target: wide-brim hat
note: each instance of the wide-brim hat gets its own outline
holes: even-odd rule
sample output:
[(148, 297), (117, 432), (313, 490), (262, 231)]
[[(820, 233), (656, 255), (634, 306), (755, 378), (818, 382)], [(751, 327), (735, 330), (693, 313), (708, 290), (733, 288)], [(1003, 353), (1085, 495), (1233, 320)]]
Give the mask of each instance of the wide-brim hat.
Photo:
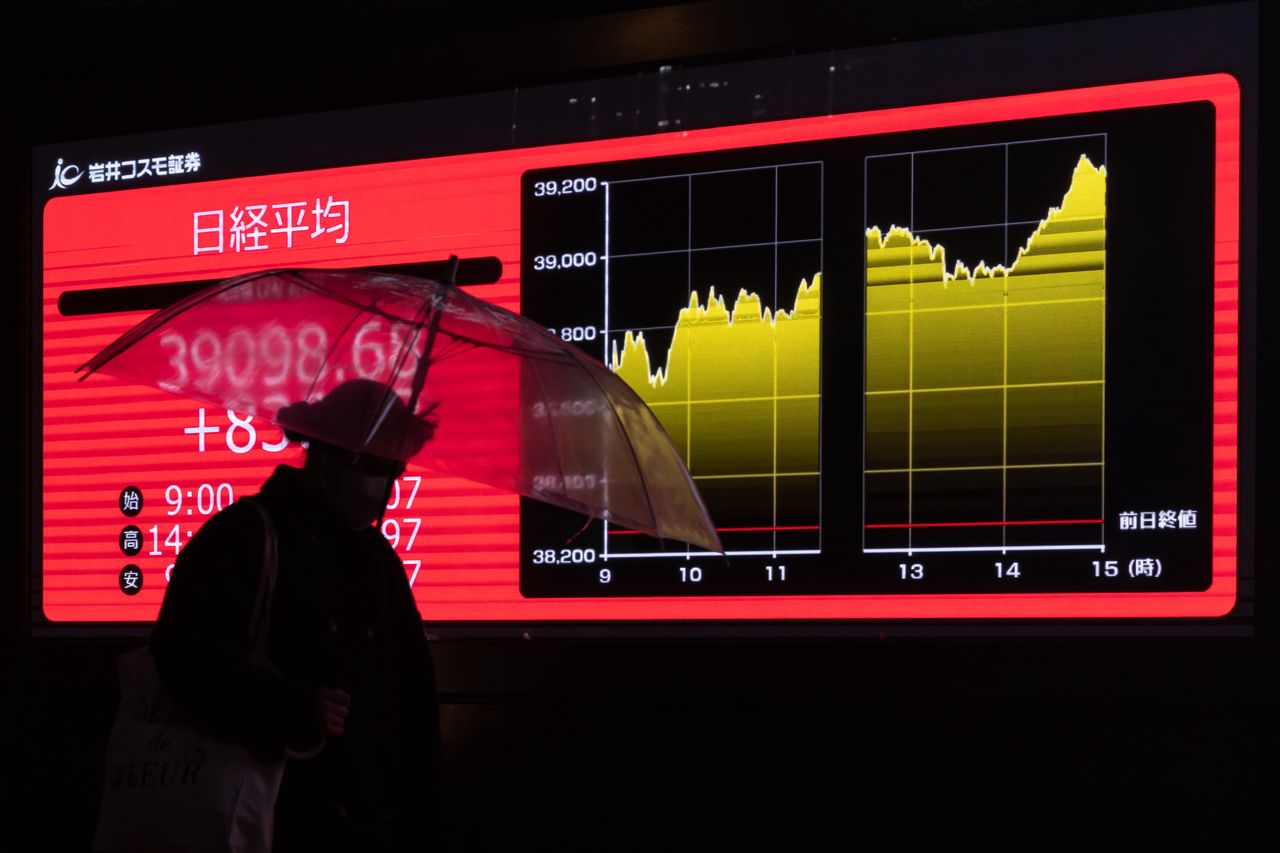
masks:
[(275, 420), (292, 440), (316, 441), (355, 452), (405, 462), (417, 454), (431, 437), (435, 427), (434, 420), (424, 415), (415, 415), (393, 389), (382, 383), (367, 379), (354, 379), (340, 384), (319, 400), (296, 402), (280, 409)]

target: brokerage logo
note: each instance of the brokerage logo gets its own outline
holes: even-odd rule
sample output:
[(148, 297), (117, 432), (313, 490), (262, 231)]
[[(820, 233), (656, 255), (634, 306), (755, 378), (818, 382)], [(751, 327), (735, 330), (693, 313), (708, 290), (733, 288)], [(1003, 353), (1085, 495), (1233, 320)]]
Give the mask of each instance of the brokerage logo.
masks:
[(128, 160), (115, 160), (90, 163), (86, 170), (75, 164), (64, 164), (64, 158), (58, 158), (50, 191), (68, 189), (87, 174), (90, 183), (97, 184), (108, 182), (126, 182), (147, 177), (165, 177), (198, 172), (202, 165), (201, 156), (197, 151), (184, 154), (174, 154)]
[(50, 190), (57, 189), (64, 189), (68, 188), (77, 182), (84, 174), (79, 166), (72, 164), (64, 166), (64, 162), (63, 158), (59, 158), (55, 167), (53, 184), (49, 188)]

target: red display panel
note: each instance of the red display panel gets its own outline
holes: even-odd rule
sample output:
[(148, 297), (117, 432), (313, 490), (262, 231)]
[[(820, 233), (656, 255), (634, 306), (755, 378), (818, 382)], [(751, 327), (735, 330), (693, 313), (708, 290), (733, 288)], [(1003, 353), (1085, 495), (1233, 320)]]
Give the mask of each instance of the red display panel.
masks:
[[(1239, 93), (1234, 78), (1212, 75), (606, 140), (55, 198), (43, 210), (43, 343), (41, 604), (50, 622), (144, 622), (154, 618), (164, 592), (166, 569), (202, 520), (233, 498), (254, 492), (276, 464), (298, 464), (301, 453), (269, 425), (98, 375), (77, 383), (74, 370), (146, 313), (65, 315), (59, 306), (63, 294), (97, 289), (228, 277), (266, 268), (374, 266), (432, 261), (450, 256), (496, 256), (503, 264), (502, 280), (470, 291), (519, 311), (536, 272), (521, 265), (541, 255), (521, 231), (532, 179), (579, 167), (707, 156), (772, 157), (770, 163), (800, 163), (786, 146), (878, 144), (895, 156), (931, 150), (928, 133), (977, 133), (969, 147), (1028, 140), (1033, 123), (1088, 121), (1095, 136), (1138, 121), (1147, 109), (1201, 105), (1208, 128), (1206, 155), (1184, 166), (1206, 176), (1205, 233), (1170, 236), (1203, 241), (1209, 262), (1199, 286), (1204, 298), (1187, 306), (1205, 322), (1210, 345), (1199, 358), (1208, 391), (1185, 416), (1211, 423), (1207, 453), (1178, 460), (1206, 487), (1178, 502), (1100, 506), (1100, 514), (1025, 521), (1109, 525), (1124, 532), (1130, 515), (1140, 536), (1151, 515), (1151, 541), (1191, 553), (1187, 578), (1168, 589), (1133, 563), (1161, 556), (1150, 548), (1113, 560), (1102, 544), (1078, 564), (1086, 579), (1047, 589), (1006, 585), (910, 587), (918, 553), (909, 544), (885, 566), (902, 566), (902, 586), (855, 593), (769, 594), (747, 586), (716, 595), (694, 591), (593, 594), (532, 584), (519, 498), (484, 486), (412, 469), (394, 492), (383, 530), (405, 561), (420, 610), (429, 622), (543, 622), (685, 620), (815, 620), (1219, 616), (1232, 610), (1237, 588)], [(841, 527), (928, 530), (934, 521), (878, 520), (840, 500), (868, 476), (866, 457), (842, 468), (825, 429), (821, 469), (823, 513), (813, 525), (824, 535)], [(871, 283), (870, 259), (864, 268), (822, 269), (824, 354), (840, 337), (829, 308), (833, 286), (861, 290)], [(194, 340), (171, 353), (174, 370), (213, 370), (225, 342)], [(833, 552), (827, 538), (817, 546), (826, 572), (858, 572), (875, 549)], [(839, 385), (824, 360), (821, 391), (823, 417), (833, 410)], [(1190, 520), (1208, 552), (1182, 548), (1176, 538)], [(1007, 518), (953, 522), (951, 527), (1019, 527), (1023, 521)], [(1108, 200), (1126, 173), (1108, 157)], [(873, 340), (861, 305), (847, 322)], [(299, 324), (290, 346), (307, 347), (307, 330)], [(823, 201), (832, 196), (831, 168), (823, 172)], [(1125, 236), (1109, 225), (1107, 251)], [(1167, 534), (1160, 525), (1167, 512), (1176, 513)], [(857, 153), (863, 163), (890, 153)], [(548, 305), (548, 286), (539, 285), (538, 298)]]

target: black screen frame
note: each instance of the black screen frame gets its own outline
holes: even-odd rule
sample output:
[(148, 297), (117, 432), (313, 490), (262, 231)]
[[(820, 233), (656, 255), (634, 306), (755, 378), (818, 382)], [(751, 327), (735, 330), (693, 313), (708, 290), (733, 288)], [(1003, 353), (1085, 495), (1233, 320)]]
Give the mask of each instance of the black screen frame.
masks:
[[(451, 83), (435, 81), (417, 89), (432, 102), (357, 106), (369, 98), (366, 79), (333, 86), (327, 98), (299, 97), (291, 105), (362, 110), (374, 122), (415, 121), (425, 130), (453, 127), (428, 150), (414, 146), (413, 157), (585, 138), (582, 119), (555, 117), (552, 104), (566, 104), (575, 93), (599, 91), (630, 105), (653, 102), (681, 84), (714, 79), (724, 69), (747, 69), (790, 88), (785, 100), (757, 120), (950, 100), (1225, 70), (1240, 82), (1242, 98), (1241, 167), (1240, 529), (1239, 546), (1241, 621), (1229, 624), (1218, 620), (1087, 620), (1038, 624), (992, 620), (885, 625), (880, 623), (783, 625), (733, 623), (614, 625), (451, 624), (438, 626), (445, 638), (542, 636), (557, 639), (877, 637), (886, 634), (913, 637), (1162, 637), (1251, 638), (1261, 625), (1255, 608), (1257, 473), (1261, 468), (1257, 447), (1259, 311), (1256, 283), (1257, 191), (1257, 6), (1246, 2), (1093, 20), (1086, 9), (1075, 22), (1007, 18), (1005, 23), (1040, 24), (1027, 30), (982, 29), (992, 21), (963, 20), (969, 35), (899, 42), (884, 34), (863, 36), (813, 54), (780, 47), (756, 30), (730, 49), (718, 38), (671, 43), (685, 54), (653, 59), (667, 44), (632, 49), (631, 62), (604, 64), (585, 47), (548, 66), (525, 65), (532, 50), (507, 59), (501, 70), (476, 71)], [(50, 193), (45, 187), (56, 156), (133, 144), (138, 138), (177, 151), (194, 133), (225, 146), (225, 162), (252, 155), (256, 166), (237, 175), (341, 165), (369, 161), (373, 155), (352, 138), (344, 159), (335, 159), (322, 147), (300, 153), (271, 131), (285, 121), (328, 140), (359, 124), (350, 114), (316, 113), (278, 118), (291, 110), (274, 98), (225, 95), (214, 101), (208, 115), (238, 124), (196, 128), (191, 105), (111, 116), (105, 106), (59, 112), (58, 119), (32, 117), (24, 143), (30, 171), (20, 217), (23, 236), (20, 281), (38, 283), (39, 212)], [(19, 335), (23, 353), (22, 480), (38, 495), (38, 330), (29, 287), (22, 287)], [(52, 629), (32, 617), (33, 586), (29, 571), (40, 525), (34, 498), (23, 502), (17, 634), (28, 636), (138, 636), (139, 628), (104, 624)], [(968, 75), (939, 75), (936, 87), (895, 78), (895, 71), (933, 61), (941, 73), (949, 59), (987, 52), (1013, 40), (1021, 45), (1016, 74), (994, 62), (975, 66)], [(864, 90), (843, 100), (803, 84), (822, 62), (839, 58), (856, 62)], [(660, 22), (660, 10), (631, 10), (595, 19), (569, 19), (603, 34), (621, 32), (646, 20)], [(86, 82), (93, 72), (91, 58), (83, 58), (31, 96), (53, 106), (71, 81)], [(1054, 59), (1066, 59), (1069, 44), (1089, 44), (1095, 55), (1088, 68), (1074, 68), (1068, 81), (1053, 71)], [(199, 59), (171, 60), (179, 75), (212, 84), (214, 75), (197, 70)], [(706, 126), (748, 120), (752, 116), (719, 112), (702, 117)], [(826, 38), (811, 21), (805, 35), (791, 43), (810, 47)], [(693, 129), (699, 122), (673, 110), (668, 129)], [(721, 4), (690, 4), (685, 14), (722, 14)], [(477, 105), (486, 105), (495, 118), (487, 124), (472, 121)], [(635, 128), (586, 129), (600, 139)], [(507, 125), (506, 106), (511, 106), (520, 141)], [(127, 83), (128, 67), (105, 79)], [(919, 33), (938, 36), (936, 22)], [(554, 30), (566, 18), (540, 24)], [(1145, 46), (1141, 53), (1126, 52), (1136, 43)]]

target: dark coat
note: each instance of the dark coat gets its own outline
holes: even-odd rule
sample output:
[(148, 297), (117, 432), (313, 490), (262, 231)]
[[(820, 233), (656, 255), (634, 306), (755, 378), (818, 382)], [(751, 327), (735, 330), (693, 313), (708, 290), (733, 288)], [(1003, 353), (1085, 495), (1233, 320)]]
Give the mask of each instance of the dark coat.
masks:
[(302, 470), (280, 466), (256, 496), (274, 521), (278, 544), (278, 570), (270, 617), (267, 667), (250, 661), (249, 624), (263, 561), (265, 524), (256, 509), (239, 501), (208, 521), (178, 556), (151, 641), (159, 675), (178, 699), (215, 728), (277, 757), (286, 748), (303, 751), (321, 741), (313, 699), (316, 687), (340, 687), (353, 697), (344, 736), (330, 738), (316, 758), (288, 762), (276, 811), (276, 850), (401, 849), (412, 838), (420, 848), (439, 768), (438, 720), (433, 669), (417, 609), (400, 560), (377, 528), (347, 529), (306, 486)]

